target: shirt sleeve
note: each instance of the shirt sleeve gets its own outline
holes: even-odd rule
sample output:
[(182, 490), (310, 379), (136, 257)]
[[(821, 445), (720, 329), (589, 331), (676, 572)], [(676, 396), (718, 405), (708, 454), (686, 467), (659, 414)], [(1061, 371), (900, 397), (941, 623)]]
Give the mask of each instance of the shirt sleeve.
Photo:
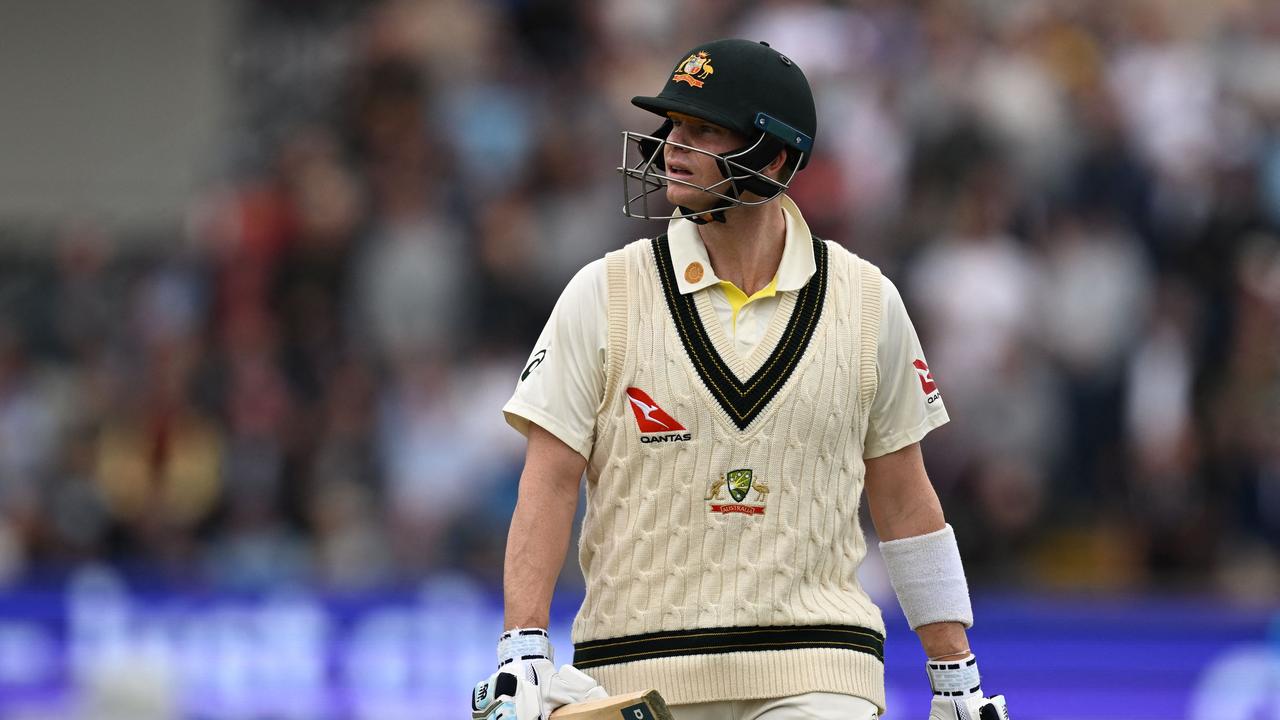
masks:
[(589, 456), (594, 437), (596, 414), (602, 400), (607, 349), (607, 282), (605, 261), (602, 257), (580, 270), (563, 291), (517, 380), (515, 392), (503, 408), (505, 418), (512, 427), (527, 436), (530, 422), (539, 425), (585, 457)]
[(879, 375), (878, 389), (872, 403), (864, 445), (864, 458), (869, 459), (890, 453), (917, 442), (933, 429), (949, 422), (949, 417), (924, 355), (920, 342), (898, 290), (888, 278), (883, 278), (882, 287), (883, 304), (878, 349), (877, 367)]

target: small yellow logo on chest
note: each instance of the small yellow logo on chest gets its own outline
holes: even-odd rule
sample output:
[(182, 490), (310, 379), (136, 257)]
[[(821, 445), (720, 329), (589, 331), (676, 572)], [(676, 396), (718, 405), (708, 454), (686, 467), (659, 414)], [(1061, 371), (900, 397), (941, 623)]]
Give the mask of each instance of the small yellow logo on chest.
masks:
[(704, 270), (701, 263), (696, 261), (691, 263), (686, 267), (684, 275), (687, 282), (696, 283), (700, 281), (704, 276)]

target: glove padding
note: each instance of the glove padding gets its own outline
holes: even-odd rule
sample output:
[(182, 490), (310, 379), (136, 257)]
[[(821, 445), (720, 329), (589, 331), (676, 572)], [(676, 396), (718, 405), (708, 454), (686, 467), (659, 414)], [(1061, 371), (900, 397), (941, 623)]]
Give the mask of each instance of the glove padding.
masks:
[(547, 720), (553, 711), (564, 705), (608, 697), (607, 693), (594, 679), (570, 665), (563, 665), (557, 672), (551, 660), (541, 658), (527, 661), (513, 661), (504, 665), (488, 679), (476, 685), (472, 699), (472, 717), (476, 720)]
[(929, 720), (1010, 720), (1005, 698), (1002, 694), (987, 698), (976, 694), (968, 697), (956, 698), (934, 697), (931, 704)]
[(520, 684), (527, 684), (526, 680), (508, 672), (499, 671), (475, 686), (472, 697), (472, 720), (541, 720), (540, 698), (536, 690), (521, 690)]

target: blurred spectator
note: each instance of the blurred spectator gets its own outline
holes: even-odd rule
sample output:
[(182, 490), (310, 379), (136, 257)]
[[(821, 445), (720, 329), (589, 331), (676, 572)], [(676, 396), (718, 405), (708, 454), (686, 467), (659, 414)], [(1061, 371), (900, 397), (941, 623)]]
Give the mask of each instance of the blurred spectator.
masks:
[(980, 412), (980, 399), (1000, 377), (991, 371), (1002, 367), (1024, 342), (1037, 325), (1035, 293), (1042, 285), (1040, 260), (1007, 234), (1012, 202), (1008, 187), (1009, 179), (998, 165), (987, 164), (965, 177), (951, 209), (950, 226), (943, 229), (943, 235), (919, 255), (906, 281), (909, 295), (917, 301), (923, 326), (930, 339), (927, 348), (934, 364), (946, 370), (935, 374), (948, 385), (948, 404), (954, 403), (961, 416), (971, 411)]
[(1206, 500), (1195, 475), (1201, 450), (1194, 428), (1192, 398), (1192, 364), (1189, 349), (1193, 318), (1185, 289), (1171, 282), (1160, 289), (1148, 327), (1129, 364), (1126, 433), (1131, 440), (1133, 457), (1129, 508), (1150, 561), (1157, 569), (1180, 570), (1185, 563), (1197, 561), (1193, 554), (1208, 551), (1204, 524), (1208, 519), (1205, 514)]
[[(1057, 367), (1067, 425), (1063, 429), (1060, 452), (1054, 459), (1057, 482), (1064, 500), (1078, 504), (1094, 503), (1115, 495), (1114, 477), (1122, 473), (1120, 438), (1127, 436), (1121, 424), (1126, 364), (1147, 318), (1147, 303), (1152, 291), (1147, 261), (1138, 240), (1106, 214), (1082, 215), (1064, 213), (1050, 225), (1044, 244), (1046, 271), (1040, 292), (1041, 314), (1040, 339)], [(1132, 379), (1147, 380), (1140, 370)], [(1129, 432), (1141, 432), (1135, 425)]]
[(1155, 166), (1161, 175), (1174, 183), (1194, 183), (1200, 181), (1215, 149), (1216, 128), (1214, 110), (1218, 94), (1218, 83), (1204, 45), (1179, 39), (1165, 5), (1153, 1), (1126, 4), (1119, 27), (1123, 38), (1111, 66), (1110, 79), (1126, 120), (1131, 141)]

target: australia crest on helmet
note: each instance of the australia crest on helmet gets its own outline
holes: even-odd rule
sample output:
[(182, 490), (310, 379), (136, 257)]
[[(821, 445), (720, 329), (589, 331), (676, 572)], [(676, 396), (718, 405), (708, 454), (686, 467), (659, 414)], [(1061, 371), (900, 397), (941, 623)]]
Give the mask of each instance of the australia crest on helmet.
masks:
[(689, 55), (677, 68), (672, 80), (677, 83), (684, 82), (695, 88), (702, 88), (705, 80), (715, 71), (710, 61), (710, 54), (706, 51), (698, 51)]

